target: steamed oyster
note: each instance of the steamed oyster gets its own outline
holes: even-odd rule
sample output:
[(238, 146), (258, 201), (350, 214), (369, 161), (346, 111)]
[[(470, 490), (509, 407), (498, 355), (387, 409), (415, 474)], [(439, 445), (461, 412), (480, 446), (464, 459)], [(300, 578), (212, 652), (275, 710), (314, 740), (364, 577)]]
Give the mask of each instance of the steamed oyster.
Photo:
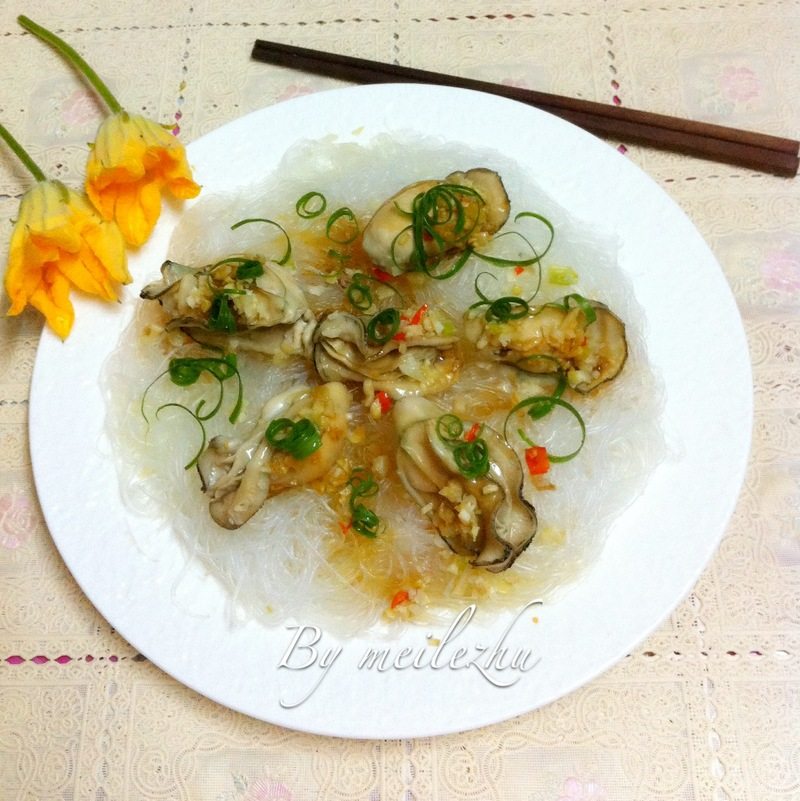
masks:
[[(291, 389), (276, 396), (266, 403), (251, 432), (241, 439), (215, 436), (197, 462), (203, 490), (209, 496), (209, 511), (214, 521), (226, 529), (236, 529), (248, 521), (261, 507), (268, 497), (289, 488), (304, 485), (326, 475), (339, 456), (345, 441), (350, 395), (342, 383), (330, 383), (312, 388), (304, 386)], [(280, 418), (295, 421), (309, 420), (316, 427), (321, 441), (316, 450), (300, 459), (270, 444), (265, 434), (269, 424)]]
[[(469, 247), (482, 247), (505, 223), (510, 213), (510, 202), (500, 177), (497, 173), (485, 168), (476, 168), (465, 172), (453, 172), (443, 180), (419, 181), (403, 188), (380, 206), (364, 230), (362, 247), (373, 261), (393, 274), (398, 274), (409, 269), (421, 269), (425, 266), (417, 263), (417, 249), (423, 248), (428, 259), (434, 262), (447, 253), (462, 251)], [(415, 216), (420, 220), (417, 235), (420, 241), (415, 242), (414, 223)]]
[(487, 321), (483, 313), (468, 315), (465, 326), (465, 334), (476, 346), (478, 353), (488, 353), (494, 359), (534, 374), (564, 373), (570, 386), (579, 392), (586, 393), (619, 374), (627, 358), (627, 346), (624, 323), (603, 304), (581, 299), (583, 305), (570, 306), (568, 300), (557, 304), (548, 304), (531, 310), (526, 316), (506, 321)]
[(397, 316), (397, 333), (387, 339), (376, 342), (370, 338), (370, 323), (347, 312), (333, 312), (321, 320), (316, 330), (313, 357), (317, 372), (324, 381), (352, 381), (361, 383), (370, 380), (375, 389), (384, 391), (395, 398), (411, 394), (423, 394), (443, 391), (455, 381), (460, 367), (460, 361), (456, 346), (458, 341), (452, 321), (440, 310), (432, 311), (417, 323), (410, 322), (414, 316), (403, 321), (397, 310), (389, 309), (380, 314), (394, 312)]
[(517, 456), (497, 432), (485, 425), (481, 426), (478, 436), (484, 445), (488, 463), (485, 473), (472, 478), (464, 474), (463, 461), (458, 458), (457, 448), (468, 441), (459, 437), (455, 448), (448, 430), (443, 437), (442, 426), (456, 420), (466, 433), (473, 430), (473, 423), (447, 414), (437, 405), (423, 398), (407, 398), (398, 402), (394, 410), (396, 427), (400, 440), (397, 458), (397, 469), (404, 486), (426, 514), (449, 547), (456, 553), (472, 557), (471, 564), (497, 573), (509, 568), (530, 543), (537, 530), (537, 518), (534, 508), (522, 496), (523, 472)]
[(272, 357), (300, 356), (307, 359), (311, 358), (313, 338), (317, 323), (312, 311), (307, 308), (295, 322), (288, 324), (279, 324), (264, 328), (259, 328), (239, 333), (228, 334), (200, 329), (184, 329), (184, 333), (199, 343), (233, 352), (250, 352)]
[(200, 343), (232, 349), (257, 351), (269, 355), (307, 353), (314, 327), (314, 316), (301, 289), (290, 272), (278, 264), (242, 256), (232, 257), (214, 265), (194, 269), (168, 260), (161, 267), (162, 279), (146, 286), (141, 293), (142, 299), (158, 301), (169, 316), (168, 329), (179, 328)]

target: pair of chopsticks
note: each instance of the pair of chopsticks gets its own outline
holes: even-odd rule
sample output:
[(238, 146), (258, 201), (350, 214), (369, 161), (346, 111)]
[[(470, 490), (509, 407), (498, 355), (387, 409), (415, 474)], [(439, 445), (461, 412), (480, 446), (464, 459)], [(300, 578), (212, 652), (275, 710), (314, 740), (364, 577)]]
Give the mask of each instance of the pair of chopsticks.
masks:
[(800, 141), (632, 109), (482, 81), (260, 40), (256, 40), (251, 58), (263, 62), (319, 74), (338, 79), (359, 83), (425, 83), (474, 90), (501, 96), (536, 107), (568, 121), (594, 134), (630, 143), (636, 143), (792, 178), (798, 173)]

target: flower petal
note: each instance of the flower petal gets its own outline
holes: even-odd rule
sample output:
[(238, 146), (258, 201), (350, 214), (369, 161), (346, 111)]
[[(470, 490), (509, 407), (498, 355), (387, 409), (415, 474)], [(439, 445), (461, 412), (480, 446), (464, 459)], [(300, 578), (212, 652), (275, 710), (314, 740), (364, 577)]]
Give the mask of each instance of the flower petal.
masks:
[(127, 267), (124, 238), (116, 223), (104, 221), (100, 224), (86, 229), (82, 235), (87, 248), (103, 266), (113, 280), (122, 284), (129, 284), (132, 279)]
[(74, 320), (74, 310), (69, 298), (69, 282), (54, 265), (47, 265), (41, 284), (31, 296), (30, 303), (44, 315), (48, 323), (55, 333), (63, 339), (67, 337), (71, 330)]
[(6, 291), (11, 301), (11, 306), (7, 314), (13, 316), (19, 314), (29, 302), (31, 296), (42, 280), (41, 260), (28, 258), (24, 228), (18, 226), (13, 232), (10, 246), (8, 264), (4, 281)]
[(117, 186), (114, 216), (125, 239), (130, 245), (137, 247), (143, 244), (147, 240), (157, 221), (161, 208), (160, 187), (157, 183), (145, 184), (128, 183)]
[(101, 297), (108, 300), (116, 300), (116, 295), (112, 285), (99, 262), (88, 264), (83, 260), (74, 255), (64, 254), (58, 263), (59, 271), (76, 287), (83, 292)]
[(124, 239), (116, 223), (99, 220), (93, 207), (82, 195), (71, 193), (69, 207), (79, 224), (79, 230), (82, 242), (80, 252), (82, 261), (87, 261), (94, 265), (96, 261), (114, 282), (128, 283), (132, 280), (127, 267)]

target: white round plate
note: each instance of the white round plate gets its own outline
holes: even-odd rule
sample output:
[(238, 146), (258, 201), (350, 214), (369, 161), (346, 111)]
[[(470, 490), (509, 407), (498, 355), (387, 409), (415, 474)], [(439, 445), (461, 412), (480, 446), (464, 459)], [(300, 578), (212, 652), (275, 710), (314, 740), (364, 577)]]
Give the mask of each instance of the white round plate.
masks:
[[(129, 533), (159, 526), (128, 513), (121, 501), (113, 461), (99, 450), (106, 411), (98, 382), (102, 366), (128, 320), (142, 282), (154, 274), (164, 257), (179, 214), (167, 208), (151, 241), (132, 258), (131, 269), (139, 284), (126, 289), (122, 307), (78, 301), (76, 326), (65, 344), (45, 330), (38, 352), (31, 393), (30, 436), (36, 486), (49, 529), (69, 569), (101, 614), (142, 654), (183, 683), (226, 706), (292, 729), (338, 736), (388, 738), (427, 736), (469, 729), (510, 718), (554, 700), (589, 681), (632, 650), (690, 591), (721, 537), (740, 489), (748, 453), (752, 417), (750, 367), (739, 314), (717, 262), (691, 222), (653, 181), (608, 145), (555, 117), (505, 99), (466, 91), (422, 86), (388, 85), (347, 88), (303, 97), (258, 111), (220, 128), (189, 146), (189, 157), (205, 193), (234, 189), (274, 170), (285, 151), (299, 140), (336, 134), (340, 141), (366, 141), (376, 134), (400, 129), (503, 153), (574, 217), (618, 237), (620, 262), (646, 312), (648, 357), (667, 389), (662, 428), (675, 455), (657, 468), (643, 493), (617, 521), (597, 563), (561, 599), (540, 609), (485, 619), (480, 612), (436, 652), (418, 626), (400, 626), (388, 642), (364, 636), (337, 643), (329, 634), (306, 629), (268, 628), (252, 621), (232, 628), (226, 616), (224, 591), (198, 568), (188, 578), (199, 607), (211, 613), (195, 615), (173, 597), (174, 583), (186, 560), (176, 539), (165, 530), (157, 556), (143, 554)], [(370, 648), (387, 648), (385, 671), (359, 663)], [(519, 648), (528, 660), (507, 666)], [(292, 637), (300, 632), (303, 638), (289, 655)], [(484, 651), (503, 644), (507, 653)]]

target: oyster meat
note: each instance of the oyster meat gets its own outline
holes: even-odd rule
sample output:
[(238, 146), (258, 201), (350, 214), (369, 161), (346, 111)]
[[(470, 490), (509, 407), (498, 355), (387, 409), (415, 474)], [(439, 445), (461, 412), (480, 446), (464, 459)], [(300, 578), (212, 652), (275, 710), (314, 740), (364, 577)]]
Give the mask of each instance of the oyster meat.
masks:
[(570, 387), (585, 394), (618, 375), (627, 359), (627, 345), (624, 323), (605, 306), (594, 301), (585, 301), (594, 313), (595, 319), (591, 323), (581, 305), (570, 306), (566, 303), (549, 304), (532, 309), (526, 316), (502, 322), (486, 320), (485, 314), (473, 312), (466, 317), (465, 330), (466, 337), (474, 343), (479, 354), (487, 354), (494, 360), (510, 364), (524, 371), (537, 374), (564, 372)]
[[(161, 267), (162, 278), (145, 286), (140, 295), (144, 300), (157, 300), (169, 316), (168, 329), (179, 328), (200, 343), (235, 350), (251, 350), (269, 355), (298, 354), (308, 355), (315, 319), (302, 289), (289, 271), (276, 263), (245, 257), (233, 257), (215, 265), (194, 268), (167, 260)], [(238, 277), (242, 265), (250, 267), (250, 277)]]
[(395, 275), (410, 269), (422, 269), (423, 265), (415, 264), (415, 248), (413, 219), (415, 213), (422, 214), (430, 227), (421, 233), (426, 254), (433, 261), (448, 253), (462, 251), (468, 247), (480, 248), (505, 224), (510, 212), (510, 202), (500, 176), (494, 171), (484, 168), (476, 168), (463, 172), (454, 172), (442, 180), (426, 180), (413, 183), (403, 188), (380, 206), (364, 230), (363, 249), (374, 262)]
[(314, 340), (313, 357), (317, 372), (323, 381), (351, 381), (360, 383), (369, 380), (375, 389), (384, 391), (395, 398), (413, 394), (440, 393), (454, 382), (461, 367), (454, 325), (440, 309), (427, 314), (419, 324), (401, 324), (398, 335), (381, 344), (370, 342), (367, 330), (367, 325), (363, 319), (345, 312), (333, 312), (322, 319), (317, 327)]
[[(478, 478), (467, 478), (458, 468), (450, 445), (440, 437), (437, 424), (445, 411), (429, 400), (422, 398), (404, 398), (394, 407), (395, 423), (399, 438), (397, 469), (405, 488), (426, 514), (449, 547), (456, 553), (471, 557), (471, 564), (497, 573), (509, 568), (530, 543), (538, 529), (535, 508), (523, 496), (523, 472), (518, 457), (499, 434), (486, 425), (481, 426), (480, 435), (488, 450), (488, 473)], [(465, 419), (464, 430), (469, 431), (473, 424)]]
[[(329, 471), (341, 453), (346, 437), (348, 412), (351, 398), (346, 388), (342, 383), (328, 383), (316, 387), (300, 386), (281, 393), (267, 401), (251, 431), (241, 439), (219, 436), (213, 438), (198, 460), (198, 468), (203, 490), (209, 498), (209, 511), (215, 522), (227, 529), (237, 529), (255, 514), (269, 497), (289, 488), (304, 485), (321, 477)], [(287, 418), (294, 421), (305, 418), (314, 423), (321, 435), (321, 446), (307, 457), (298, 459), (271, 446), (264, 435), (269, 423), (278, 418)]]

